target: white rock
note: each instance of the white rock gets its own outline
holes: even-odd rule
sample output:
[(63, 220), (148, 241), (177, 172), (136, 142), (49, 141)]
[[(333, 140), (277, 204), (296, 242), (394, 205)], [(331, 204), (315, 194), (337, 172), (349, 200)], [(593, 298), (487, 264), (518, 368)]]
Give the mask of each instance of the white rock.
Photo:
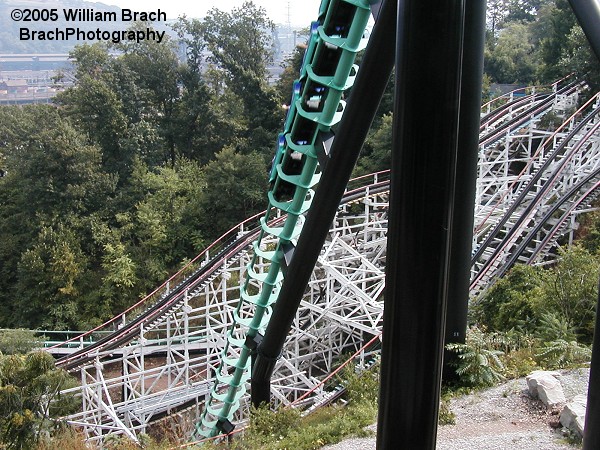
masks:
[(566, 399), (560, 382), (558, 378), (560, 374), (554, 371), (536, 371), (526, 377), (529, 392), (534, 397), (538, 397), (546, 406), (551, 407), (562, 403), (566, 403)]
[(583, 435), (587, 402), (587, 397), (584, 395), (576, 395), (571, 402), (567, 403), (560, 414), (560, 423), (565, 427), (577, 433), (581, 436)]

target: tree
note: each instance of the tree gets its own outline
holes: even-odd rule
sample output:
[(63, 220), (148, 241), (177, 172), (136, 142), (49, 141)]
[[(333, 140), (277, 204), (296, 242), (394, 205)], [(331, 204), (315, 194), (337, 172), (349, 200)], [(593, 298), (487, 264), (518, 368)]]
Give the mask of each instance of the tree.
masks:
[(535, 47), (532, 41), (532, 37), (528, 26), (522, 23), (512, 23), (502, 29), (499, 35), (495, 46), (491, 49), (488, 48), (488, 56), (485, 61), (485, 72), (490, 75), (493, 80), (499, 83), (531, 83), (535, 77), (537, 66), (535, 51)]
[(507, 14), (505, 18), (506, 22), (531, 22), (535, 20), (538, 10), (545, 4), (549, 2), (549, 0), (509, 0), (506, 4), (507, 8)]
[(531, 27), (533, 35), (534, 41), (538, 47), (538, 58), (541, 64), (539, 68), (539, 75), (542, 81), (552, 82), (568, 74), (564, 72), (564, 68), (559, 64), (562, 58), (568, 45), (568, 41), (567, 37), (576, 24), (576, 18), (567, 0), (555, 0), (555, 2), (548, 4), (541, 8), (538, 15), (538, 19)]
[[(85, 137), (75, 131), (68, 121), (60, 117), (56, 108), (41, 107), (15, 110), (14, 124), (4, 118), (4, 108), (0, 113), (0, 118), (7, 126), (3, 135), (7, 157), (7, 175), (0, 180), (0, 255), (2, 259), (0, 285), (0, 300), (2, 326), (41, 326), (42, 320), (49, 324), (57, 323), (51, 317), (54, 312), (68, 320), (60, 320), (61, 326), (73, 325), (73, 315), (59, 309), (49, 312), (51, 298), (64, 305), (69, 303), (68, 298), (73, 296), (87, 261), (81, 238), (87, 234), (86, 222), (96, 215), (104, 215), (116, 185), (115, 177), (102, 172), (101, 153), (96, 146), (89, 145)], [(66, 263), (75, 265), (64, 272), (57, 261), (64, 257)], [(48, 288), (59, 297), (43, 298), (40, 293)], [(43, 306), (41, 310), (34, 309), (29, 300)], [(32, 311), (31, 317), (23, 315), (23, 311)], [(43, 272), (36, 274), (35, 269), (41, 267)], [(27, 277), (29, 284), (19, 277)]]
[(248, 126), (247, 131), (242, 137), (247, 141), (237, 147), (247, 152), (256, 151), (269, 152), (275, 139), (275, 132), (281, 122), (282, 117), (279, 99), (275, 90), (266, 84), (267, 66), (272, 60), (273, 33), (274, 25), (267, 17), (264, 8), (258, 8), (250, 1), (246, 1), (238, 8), (234, 8), (230, 14), (216, 9), (210, 10), (204, 20), (204, 37), (211, 54), (207, 60), (224, 72), (226, 86), (232, 90), (242, 103)]
[(497, 281), (484, 298), (472, 306), (472, 313), (476, 323), (485, 327), (491, 331), (508, 331), (512, 329), (532, 330), (536, 327), (539, 318), (537, 314), (537, 299), (540, 298), (543, 280), (539, 269), (525, 265), (515, 265), (507, 276)]
[(34, 331), (23, 329), (9, 329), (0, 331), (0, 354), (8, 355), (19, 354), (25, 354), (41, 346), (41, 340), (36, 337)]
[(0, 444), (4, 444), (6, 449), (24, 449), (33, 448), (43, 435), (50, 432), (57, 417), (73, 411), (74, 404), (73, 397), (61, 394), (61, 391), (75, 385), (74, 381), (66, 372), (55, 368), (53, 356), (45, 352), (34, 352), (26, 355), (14, 355), (6, 356), (0, 355)]
[(559, 261), (544, 281), (542, 296), (542, 303), (546, 309), (561, 315), (567, 322), (571, 323), (580, 340), (587, 343), (591, 342), (594, 330), (596, 307), (598, 295), (598, 282), (600, 271), (600, 258), (591, 254), (581, 247), (574, 246), (566, 250), (561, 250)]
[(600, 254), (600, 213), (598, 212), (584, 214), (580, 229), (578, 233), (581, 240), (582, 247), (590, 253), (596, 255)]
[(61, 225), (54, 227), (47, 226), (42, 228), (34, 244), (22, 254), (18, 269), (18, 281), (16, 287), (17, 302), (14, 313), (18, 319), (18, 323), (32, 328), (41, 326), (46, 329), (55, 330), (78, 329), (79, 307), (78, 300), (81, 293), (81, 278), (86, 268), (87, 259), (83, 253), (75, 233)]
[(391, 165), (392, 135), (393, 123), (393, 115), (390, 113), (384, 115), (378, 128), (368, 136), (356, 169), (356, 174), (364, 174), (389, 169)]
[[(252, 1), (245, 1), (239, 8), (235, 8), (229, 13), (212, 8), (204, 19), (204, 27), (205, 39), (211, 54), (208, 60), (225, 71), (234, 79), (250, 74), (262, 79), (266, 78), (268, 64), (272, 63), (272, 33), (274, 25), (267, 16), (264, 8), (257, 7)], [(243, 90), (242, 86), (236, 87)]]
[(267, 173), (265, 160), (255, 152), (248, 155), (238, 153), (231, 147), (226, 147), (216, 155), (214, 160), (204, 167), (206, 189), (202, 204), (205, 214), (203, 228), (210, 231), (210, 237), (215, 238), (231, 227), (257, 212), (266, 204), (265, 193), (266, 189)]
[(286, 59), (282, 65), (284, 69), (279, 78), (276, 85), (279, 97), (284, 104), (288, 104), (290, 100), (294, 81), (298, 79), (304, 56), (307, 47), (306, 43), (301, 45), (297, 45), (294, 50)]
[(593, 332), (600, 261), (599, 256), (591, 254), (579, 246), (575, 246), (560, 251), (559, 259), (555, 265), (548, 269), (523, 265), (514, 266), (507, 276), (499, 280), (489, 291), (486, 296), (473, 307), (473, 316), (477, 323), (485, 326), (492, 331), (508, 331), (514, 328), (530, 333), (538, 333), (538, 328), (542, 322), (550, 323), (544, 317), (551, 313), (560, 323), (568, 324), (580, 341), (586, 343), (591, 342)]
[(588, 41), (583, 31), (580, 26), (576, 24), (571, 30), (567, 37), (567, 41), (562, 53), (559, 65), (563, 70), (563, 73), (574, 73), (578, 78), (586, 81), (590, 85), (592, 92), (597, 92), (600, 87), (600, 62), (592, 50)]
[(508, 7), (507, 0), (488, 0), (487, 3), (486, 16), (487, 14), (487, 26), (491, 37), (495, 38), (498, 30), (502, 27), (503, 23), (508, 12)]
[[(176, 153), (173, 120), (175, 106), (180, 99), (179, 85), (179, 64), (173, 41), (167, 37), (160, 44), (153, 40), (131, 41), (125, 41), (115, 46), (124, 53), (121, 58), (123, 62), (136, 76), (136, 84), (147, 92), (149, 101), (155, 108), (155, 116), (160, 125), (159, 129), (166, 142), (168, 152), (163, 160), (168, 161), (173, 165), (175, 163)], [(130, 27), (134, 31), (147, 28), (148, 24), (140, 22)]]

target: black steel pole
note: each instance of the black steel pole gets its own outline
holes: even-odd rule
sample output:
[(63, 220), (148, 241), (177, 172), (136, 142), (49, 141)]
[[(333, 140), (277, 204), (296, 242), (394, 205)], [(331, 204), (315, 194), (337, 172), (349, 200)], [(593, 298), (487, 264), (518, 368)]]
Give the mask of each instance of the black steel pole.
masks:
[(465, 4), (463, 0), (434, 1), (430, 0), (398, 0), (396, 71), (396, 90), (391, 184), (386, 263), (386, 281), (377, 449), (435, 449), (442, 365), (454, 207), (456, 177)]
[(600, 60), (600, 0), (569, 0), (572, 8), (597, 58)]
[[(477, 161), (482, 89), (484, 43), (485, 37), (485, 14), (486, 4), (485, 0), (471, 0), (466, 3), (463, 55), (463, 62), (460, 99), (460, 112), (458, 142), (458, 156), (456, 194), (458, 201), (454, 203), (448, 301), (445, 338), (445, 343), (464, 343), (466, 338), (467, 319), (469, 298), (469, 286), (474, 218), (474, 208), (477, 171)], [(456, 357), (456, 353), (444, 351), (444, 380), (453, 379), (455, 373), (450, 363)]]
[(600, 281), (599, 288), (598, 301), (596, 311), (596, 320), (593, 344), (587, 402), (583, 442), (583, 450), (596, 450), (600, 448)]
[(289, 266), (264, 337), (258, 348), (257, 358), (252, 370), (251, 391), (252, 402), (255, 406), (270, 401), (270, 380), (275, 362), (280, 353), (313, 270), (344, 192), (390, 76), (394, 64), (396, 0), (385, 0), (375, 25), (342, 120), (331, 148), (331, 157), (323, 173), (291, 262)]

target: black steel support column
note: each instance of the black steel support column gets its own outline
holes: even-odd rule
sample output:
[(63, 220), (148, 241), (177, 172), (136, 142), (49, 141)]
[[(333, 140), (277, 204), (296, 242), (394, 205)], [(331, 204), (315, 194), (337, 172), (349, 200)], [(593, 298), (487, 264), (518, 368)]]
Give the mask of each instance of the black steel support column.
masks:
[(275, 362), (280, 353), (311, 275), (344, 192), (390, 76), (394, 64), (396, 0), (385, 0), (374, 28), (342, 120), (333, 143), (330, 160), (327, 165), (322, 176), (297, 245), (264, 337), (258, 348), (258, 354), (252, 370), (251, 393), (253, 405), (270, 402), (270, 380)]
[(588, 392), (586, 413), (583, 442), (583, 450), (596, 450), (600, 449), (600, 357), (600, 281), (599, 283), (599, 290), (598, 301), (596, 311), (596, 321), (593, 344)]
[[(463, 55), (463, 62), (460, 99), (460, 111), (458, 145), (458, 161), (456, 177), (459, 181), (456, 185), (456, 198), (461, 200), (454, 203), (448, 296), (448, 303), (446, 323), (445, 343), (464, 343), (466, 338), (467, 318), (469, 298), (469, 286), (474, 218), (474, 208), (477, 171), (477, 160), (482, 90), (483, 60), (485, 33), (485, 14), (486, 4), (485, 0), (471, 0), (466, 3)], [(444, 380), (453, 379), (455, 372), (449, 363), (456, 357), (455, 353), (444, 351)]]
[(600, 60), (600, 0), (569, 0), (572, 8), (597, 58)]
[(456, 198), (455, 190), (458, 144), (465, 1), (398, 0), (396, 71), (396, 92), (391, 184), (386, 263), (386, 284), (377, 449), (435, 449), (450, 264), (454, 203), (463, 200)]

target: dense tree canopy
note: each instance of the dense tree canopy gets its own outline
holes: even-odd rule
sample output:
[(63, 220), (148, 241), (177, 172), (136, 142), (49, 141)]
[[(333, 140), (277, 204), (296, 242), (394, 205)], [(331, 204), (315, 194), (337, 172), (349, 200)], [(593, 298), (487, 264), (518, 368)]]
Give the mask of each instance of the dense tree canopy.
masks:
[(598, 87), (598, 74), (600, 70), (600, 64), (593, 55), (589, 44), (583, 35), (572, 10), (567, 0), (493, 0), (488, 2), (488, 28), (485, 69), (493, 82), (502, 83), (516, 83), (532, 85), (538, 82), (552, 82), (572, 72)]
[[(221, 233), (266, 205), (265, 194), (268, 163), (289, 101), (292, 81), (297, 77), (304, 50), (301, 46), (288, 57), (281, 81), (274, 86), (267, 83), (267, 65), (272, 62), (274, 43), (273, 25), (263, 10), (248, 0), (230, 13), (212, 9), (203, 20), (180, 18), (173, 27), (179, 37), (159, 44), (152, 42), (129, 43), (111, 47), (101, 44), (77, 46), (73, 51), (75, 85), (59, 95), (54, 106), (0, 107), (0, 327), (88, 328), (122, 310), (158, 284)], [(551, 81), (573, 70), (597, 84), (600, 71), (566, 0), (495, 0), (489, 2), (486, 83)], [(389, 83), (356, 172), (361, 173), (386, 169), (390, 162), (394, 82)]]
[[(181, 62), (176, 42), (123, 44), (113, 48), (100, 44), (78, 46), (72, 51), (76, 84), (57, 97), (57, 106), (0, 107), (0, 245), (0, 327), (84, 329), (99, 323), (131, 304), (231, 226), (264, 207), (267, 162), (283, 116), (276, 90), (266, 84), (266, 64), (270, 61), (272, 27), (263, 10), (248, 2), (231, 16), (213, 9), (203, 21), (181, 19), (176, 26), (187, 58)], [(210, 46), (210, 65), (206, 66), (203, 51)]]

